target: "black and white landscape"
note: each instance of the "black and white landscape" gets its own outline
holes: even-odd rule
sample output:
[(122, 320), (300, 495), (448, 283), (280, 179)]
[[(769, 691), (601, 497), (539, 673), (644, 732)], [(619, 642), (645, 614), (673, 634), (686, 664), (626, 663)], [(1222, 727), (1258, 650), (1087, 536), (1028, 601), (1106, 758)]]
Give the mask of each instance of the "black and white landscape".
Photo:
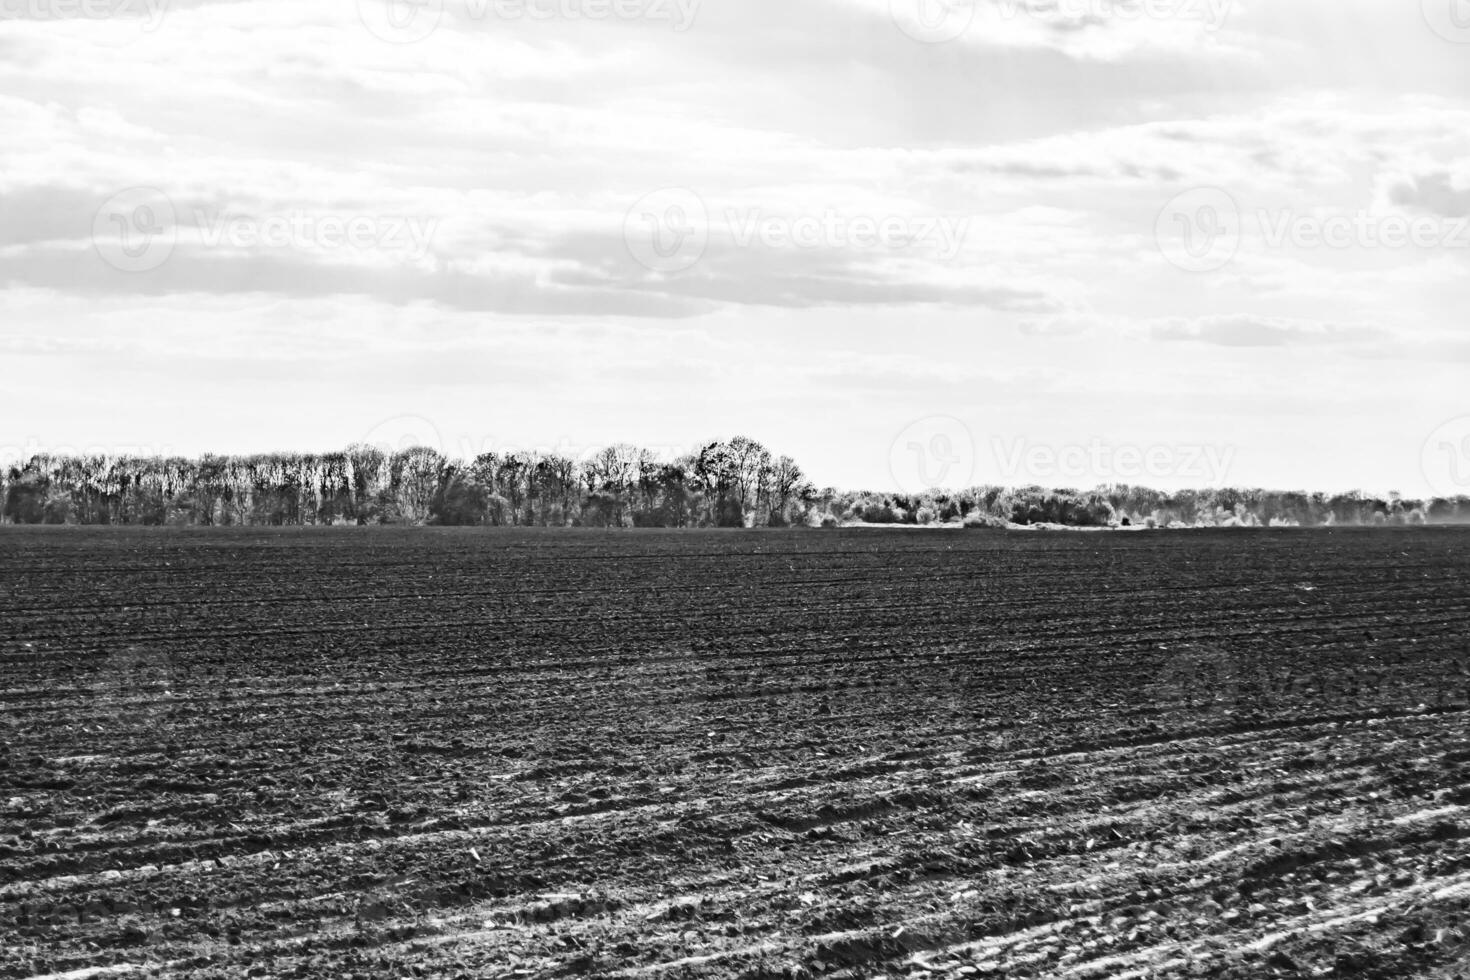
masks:
[(1470, 977), (1470, 93), (1470, 2), (1460, 0), (0, 0), (0, 980), (131, 977), (1164, 978)]

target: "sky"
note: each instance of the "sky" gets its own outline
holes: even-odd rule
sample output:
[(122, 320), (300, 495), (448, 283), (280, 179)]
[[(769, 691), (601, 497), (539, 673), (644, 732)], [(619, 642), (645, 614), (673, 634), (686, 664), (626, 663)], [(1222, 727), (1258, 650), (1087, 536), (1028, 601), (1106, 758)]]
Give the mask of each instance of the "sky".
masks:
[(1470, 0), (307, 0), (0, 0), (0, 457), (47, 451), (186, 454), (428, 443), (455, 457), (514, 447), (581, 456), (624, 440), (672, 454), (742, 433), (796, 458), (817, 484), (888, 491), (987, 483), (1088, 487), (1103, 483), (1470, 494)]

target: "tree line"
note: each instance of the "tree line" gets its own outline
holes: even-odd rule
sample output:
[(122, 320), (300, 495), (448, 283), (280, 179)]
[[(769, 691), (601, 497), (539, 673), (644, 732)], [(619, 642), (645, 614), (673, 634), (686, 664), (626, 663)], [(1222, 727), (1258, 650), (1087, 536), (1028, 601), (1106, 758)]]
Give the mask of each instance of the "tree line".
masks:
[(1190, 489), (1172, 492), (1120, 484), (1084, 491), (1036, 486), (1016, 487), (987, 486), (915, 497), (861, 493), (835, 494), (827, 508), (839, 523), (964, 524), (968, 526), (1059, 525), (1078, 527), (1227, 527), (1397, 525), (1470, 523), (1470, 496), (1413, 500), (1394, 493), (1382, 497), (1355, 491), (1336, 494), (1244, 488)]
[(712, 442), (678, 459), (666, 460), (649, 450), (624, 444), (610, 446), (580, 461), (556, 453), (488, 452), (469, 460), (453, 460), (433, 448), (418, 446), (393, 451), (363, 444), (327, 454), (206, 455), (200, 458), (85, 455), (38, 455), (0, 476), (3, 520), (13, 523), (256, 525), (401, 524), (639, 527), (784, 526), (803, 518), (816, 494), (799, 465), (747, 437)]
[(492, 452), (457, 461), (427, 446), (393, 450), (361, 444), (326, 454), (205, 455), (199, 458), (43, 454), (0, 472), (0, 520), (17, 524), (258, 525), (397, 524), (632, 527), (828, 527), (855, 524), (1002, 526), (1016, 525), (1115, 526), (1296, 526), (1470, 523), (1470, 497), (1421, 500), (1350, 493), (1332, 494), (1230, 488), (1168, 492), (1118, 484), (1089, 490), (986, 486), (913, 495), (848, 492), (814, 487), (796, 461), (743, 436), (713, 442), (672, 460), (633, 445), (616, 444), (580, 460), (556, 453)]

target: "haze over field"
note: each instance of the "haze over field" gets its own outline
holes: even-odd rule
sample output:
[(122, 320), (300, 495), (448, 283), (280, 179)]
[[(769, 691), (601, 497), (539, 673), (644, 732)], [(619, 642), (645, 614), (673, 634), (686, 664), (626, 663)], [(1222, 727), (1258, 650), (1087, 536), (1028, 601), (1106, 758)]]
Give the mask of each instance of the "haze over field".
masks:
[[(342, 0), (7, 0), (0, 32), (0, 452), (103, 449), (151, 454), (312, 450), (427, 432), (455, 457), (508, 447), (547, 447), (571, 454), (616, 441), (691, 450), (718, 432), (764, 433), (824, 485), (907, 490), (894, 462), (912, 445), (957, 462), (946, 483), (1232, 485), (1470, 493), (1469, 346), (1463, 315), (1470, 261), (1470, 17), (1451, 0), (1151, 0), (1147, 3), (887, 0), (473, 0), (403, 5)], [(1055, 457), (1076, 459), (1078, 472), (1037, 472)], [(1119, 470), (1154, 453), (1155, 472)]]

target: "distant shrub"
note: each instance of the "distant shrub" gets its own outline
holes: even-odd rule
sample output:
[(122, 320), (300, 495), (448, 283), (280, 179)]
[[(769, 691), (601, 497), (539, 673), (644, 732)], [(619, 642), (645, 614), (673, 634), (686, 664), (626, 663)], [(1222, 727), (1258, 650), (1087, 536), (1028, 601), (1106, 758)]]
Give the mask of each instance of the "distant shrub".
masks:
[(982, 512), (976, 511), (966, 516), (963, 521), (963, 528), (993, 528), (1004, 529), (1008, 527), (1008, 523), (1002, 518)]
[(888, 524), (905, 523), (907, 514), (900, 508), (895, 506), (889, 501), (885, 499), (868, 499), (855, 506), (852, 513), (855, 518), (861, 522), (873, 524)]
[(915, 522), (921, 525), (929, 525), (934, 523), (936, 518), (935, 512), (930, 507), (924, 506), (920, 506), (915, 514)]

